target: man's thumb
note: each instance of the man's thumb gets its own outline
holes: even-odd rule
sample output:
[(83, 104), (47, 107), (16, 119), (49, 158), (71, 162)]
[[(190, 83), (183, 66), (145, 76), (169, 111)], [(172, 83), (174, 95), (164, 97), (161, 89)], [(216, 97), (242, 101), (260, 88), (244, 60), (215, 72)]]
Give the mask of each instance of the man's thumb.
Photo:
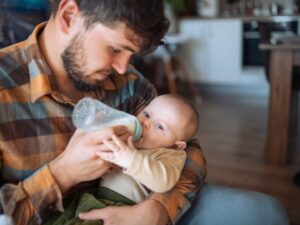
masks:
[(79, 218), (83, 220), (98, 220), (103, 219), (102, 213), (103, 212), (101, 211), (106, 209), (101, 209), (100, 211), (99, 209), (96, 209), (86, 212), (79, 213)]

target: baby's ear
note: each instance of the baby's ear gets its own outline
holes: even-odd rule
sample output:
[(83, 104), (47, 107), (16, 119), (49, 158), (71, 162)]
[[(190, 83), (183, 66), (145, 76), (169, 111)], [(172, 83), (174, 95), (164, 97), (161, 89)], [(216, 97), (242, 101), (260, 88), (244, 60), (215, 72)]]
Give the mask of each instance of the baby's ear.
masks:
[(176, 141), (175, 144), (175, 148), (178, 150), (184, 150), (185, 149), (187, 144), (186, 143), (185, 141)]

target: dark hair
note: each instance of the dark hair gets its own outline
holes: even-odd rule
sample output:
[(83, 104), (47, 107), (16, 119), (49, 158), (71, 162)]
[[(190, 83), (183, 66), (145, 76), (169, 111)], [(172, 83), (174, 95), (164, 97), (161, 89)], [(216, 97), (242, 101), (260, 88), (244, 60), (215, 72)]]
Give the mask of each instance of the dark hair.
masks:
[[(163, 0), (74, 0), (78, 5), (84, 17), (87, 28), (94, 23), (99, 22), (107, 26), (112, 27), (115, 22), (123, 22), (137, 35), (143, 39), (141, 52), (150, 52), (155, 50), (158, 45), (162, 43), (162, 40), (169, 27), (169, 22), (164, 13), (164, 5)], [(60, 0), (49, 0), (51, 5), (52, 13), (54, 17), (57, 12)]]

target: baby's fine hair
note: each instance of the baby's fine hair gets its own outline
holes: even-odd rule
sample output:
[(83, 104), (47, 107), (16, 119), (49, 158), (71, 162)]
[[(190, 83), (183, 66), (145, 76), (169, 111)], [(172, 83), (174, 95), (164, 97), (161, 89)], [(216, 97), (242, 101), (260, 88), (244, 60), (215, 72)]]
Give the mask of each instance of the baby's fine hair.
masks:
[(189, 100), (181, 95), (177, 94), (166, 94), (164, 95), (159, 95), (162, 97), (167, 97), (172, 99), (176, 101), (180, 104), (181, 104), (191, 110), (191, 114), (192, 112), (191, 117), (190, 119), (194, 126), (193, 128), (194, 128), (188, 138), (189, 139), (193, 137), (195, 135), (199, 128), (200, 118), (198, 111), (194, 103)]

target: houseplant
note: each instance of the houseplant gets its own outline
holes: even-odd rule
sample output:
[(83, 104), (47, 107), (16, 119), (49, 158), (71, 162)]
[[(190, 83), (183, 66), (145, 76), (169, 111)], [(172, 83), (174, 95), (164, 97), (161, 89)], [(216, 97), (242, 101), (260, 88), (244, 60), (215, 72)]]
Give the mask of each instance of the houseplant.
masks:
[(184, 6), (184, 4), (183, 0), (164, 0), (165, 8), (165, 14), (167, 18), (168, 18), (170, 22), (170, 26), (168, 32), (169, 33), (176, 33), (177, 31), (177, 20), (176, 18), (179, 12), (183, 10)]
[(170, 6), (174, 12), (175, 14), (181, 11), (184, 7), (184, 1), (182, 0), (164, 0), (165, 4)]

